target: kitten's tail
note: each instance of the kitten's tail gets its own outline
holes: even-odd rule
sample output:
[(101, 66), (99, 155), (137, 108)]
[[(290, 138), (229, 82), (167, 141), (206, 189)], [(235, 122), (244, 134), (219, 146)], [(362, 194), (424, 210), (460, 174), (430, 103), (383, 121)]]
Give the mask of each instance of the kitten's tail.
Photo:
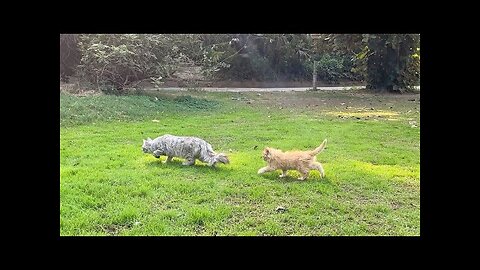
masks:
[(318, 154), (323, 151), (326, 146), (327, 140), (328, 139), (325, 139), (320, 146), (315, 149), (312, 152), (311, 150), (311, 155), (314, 156)]
[(220, 154), (215, 154), (213, 157), (214, 161), (216, 162), (220, 162), (224, 164), (228, 164), (229, 162), (228, 156), (222, 153), (218, 153)]

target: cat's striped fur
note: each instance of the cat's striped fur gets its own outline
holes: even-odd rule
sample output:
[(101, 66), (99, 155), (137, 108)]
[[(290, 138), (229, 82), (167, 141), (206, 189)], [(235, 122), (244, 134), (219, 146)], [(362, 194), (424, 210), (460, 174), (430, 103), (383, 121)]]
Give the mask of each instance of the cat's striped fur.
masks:
[(215, 166), (216, 163), (220, 162), (226, 164), (230, 163), (228, 157), (222, 153), (215, 153), (211, 145), (204, 140), (196, 137), (190, 137), (176, 136), (168, 134), (153, 139), (147, 138), (147, 140), (143, 140), (142, 149), (144, 153), (150, 153), (159, 159), (162, 155), (168, 157), (166, 162), (170, 161), (174, 157), (185, 158), (183, 165), (194, 165), (196, 159), (206, 163), (210, 166)]

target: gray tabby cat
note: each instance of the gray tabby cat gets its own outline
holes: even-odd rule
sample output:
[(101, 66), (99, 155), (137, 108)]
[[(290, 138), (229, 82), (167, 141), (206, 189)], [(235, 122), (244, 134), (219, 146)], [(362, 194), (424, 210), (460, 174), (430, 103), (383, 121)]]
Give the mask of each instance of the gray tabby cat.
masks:
[(179, 157), (187, 159), (181, 164), (186, 165), (191, 165), (195, 164), (195, 160), (198, 159), (203, 162), (208, 163), (209, 166), (214, 166), (218, 162), (229, 164), (229, 159), (225, 154), (221, 153), (218, 154), (214, 152), (211, 145), (202, 139), (194, 137), (183, 137), (166, 134), (155, 139), (147, 138), (147, 140), (143, 140), (142, 149), (144, 153), (150, 153), (157, 158), (163, 155), (168, 157), (165, 162), (171, 161), (173, 157)]

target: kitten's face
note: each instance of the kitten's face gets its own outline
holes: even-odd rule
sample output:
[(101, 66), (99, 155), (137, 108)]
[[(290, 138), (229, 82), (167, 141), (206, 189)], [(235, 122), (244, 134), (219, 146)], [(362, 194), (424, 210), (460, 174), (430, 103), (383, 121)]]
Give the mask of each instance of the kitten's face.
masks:
[(263, 160), (266, 161), (270, 160), (271, 156), (271, 149), (269, 148), (265, 148), (262, 155)]
[(147, 140), (143, 140), (143, 142), (142, 149), (144, 153), (149, 153), (151, 148), (151, 141), (152, 141), (149, 137)]

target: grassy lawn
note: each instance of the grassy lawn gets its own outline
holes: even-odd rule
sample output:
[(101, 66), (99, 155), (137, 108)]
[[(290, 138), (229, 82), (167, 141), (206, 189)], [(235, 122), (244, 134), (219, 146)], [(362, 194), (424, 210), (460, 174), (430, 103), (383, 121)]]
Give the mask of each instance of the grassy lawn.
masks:
[[(334, 92), (238, 93), (209, 93), (198, 91), (176, 92), (159, 91), (139, 96), (101, 96), (79, 97), (60, 94), (60, 235), (334, 235), (420, 235), (420, 94), (398, 95), (376, 95), (357, 91)], [(149, 137), (153, 138), (167, 133), (175, 135), (196, 136), (207, 140), (216, 151), (228, 154), (231, 164), (211, 168), (198, 161), (195, 166), (185, 167), (180, 164), (183, 160), (174, 158), (173, 163), (165, 164), (141, 151), (142, 139)], [(316, 148), (327, 137), (328, 147), (317, 157), (324, 167), (327, 178), (321, 179), (318, 171), (312, 171), (306, 181), (296, 180), (299, 175), (296, 171), (289, 171), (289, 177), (281, 179), (278, 171), (257, 176), (257, 170), (266, 164), (261, 158), (262, 148), (269, 146), (285, 150), (298, 149), (303, 150)], [(284, 207), (286, 211), (275, 211), (278, 206)]]

